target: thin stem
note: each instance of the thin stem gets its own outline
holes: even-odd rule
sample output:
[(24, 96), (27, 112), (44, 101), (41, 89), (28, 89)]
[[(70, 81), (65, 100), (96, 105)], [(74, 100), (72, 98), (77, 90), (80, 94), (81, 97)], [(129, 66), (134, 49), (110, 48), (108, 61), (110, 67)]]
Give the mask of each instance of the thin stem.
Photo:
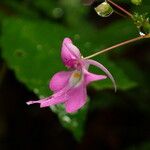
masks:
[(126, 14), (130, 17), (132, 18), (134, 16), (132, 14), (117, 4), (110, 0), (107, 0), (107, 1), (117, 8), (124, 12)]
[(107, 52), (111, 50), (122, 46), (127, 44), (132, 43), (139, 40), (146, 38), (150, 38), (150, 34), (144, 36), (140, 36), (126, 41), (125, 41), (110, 47), (102, 50), (91, 55), (84, 58), (84, 59), (88, 59), (101, 54)]

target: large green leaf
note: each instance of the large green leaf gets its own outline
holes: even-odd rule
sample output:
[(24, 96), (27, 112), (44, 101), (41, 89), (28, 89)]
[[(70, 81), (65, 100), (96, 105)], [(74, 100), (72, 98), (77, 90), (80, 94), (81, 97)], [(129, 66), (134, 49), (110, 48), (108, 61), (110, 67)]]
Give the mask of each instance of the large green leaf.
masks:
[(70, 114), (66, 113), (63, 105), (56, 105), (52, 107), (51, 106), (52, 111), (58, 114), (59, 119), (63, 126), (72, 132), (75, 138), (79, 141), (80, 141), (82, 137), (83, 137), (85, 124), (87, 112), (88, 102), (83, 108), (76, 113), (74, 114)]

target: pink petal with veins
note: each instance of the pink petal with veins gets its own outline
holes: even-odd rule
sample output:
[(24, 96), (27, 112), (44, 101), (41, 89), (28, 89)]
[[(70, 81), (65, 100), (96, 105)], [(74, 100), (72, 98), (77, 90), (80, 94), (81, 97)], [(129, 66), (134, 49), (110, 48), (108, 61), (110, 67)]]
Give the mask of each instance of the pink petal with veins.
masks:
[(27, 102), (28, 105), (38, 103), (40, 103), (40, 107), (47, 107), (58, 104), (63, 103), (66, 101), (66, 94), (68, 90), (69, 90), (68, 85), (66, 86), (61, 90), (57, 92), (51, 96), (47, 98), (42, 99), (35, 101), (31, 101)]

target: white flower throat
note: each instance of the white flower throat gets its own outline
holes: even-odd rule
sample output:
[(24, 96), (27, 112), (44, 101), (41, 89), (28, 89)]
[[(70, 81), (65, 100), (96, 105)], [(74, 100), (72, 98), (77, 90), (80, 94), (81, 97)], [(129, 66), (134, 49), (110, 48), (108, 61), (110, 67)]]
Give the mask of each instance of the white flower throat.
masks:
[(69, 80), (70, 87), (71, 86), (77, 86), (78, 84), (79, 83), (80, 83), (82, 76), (82, 75), (81, 71), (75, 70), (72, 74)]

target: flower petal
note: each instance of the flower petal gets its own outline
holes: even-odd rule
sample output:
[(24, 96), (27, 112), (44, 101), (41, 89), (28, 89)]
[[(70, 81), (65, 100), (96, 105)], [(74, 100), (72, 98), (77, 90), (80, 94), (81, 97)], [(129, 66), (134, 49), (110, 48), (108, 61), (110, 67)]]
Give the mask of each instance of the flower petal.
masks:
[(62, 45), (61, 55), (63, 63), (67, 66), (70, 67), (72, 67), (72, 64), (69, 63), (74, 63), (70, 61), (74, 60), (73, 61), (81, 57), (81, 55), (79, 49), (74, 45), (73, 44), (70, 38), (65, 38)]
[(63, 71), (56, 73), (52, 78), (50, 81), (49, 87), (52, 91), (56, 92), (60, 90), (66, 86), (66, 84), (68, 84), (69, 79), (72, 73), (72, 71)]
[(73, 88), (69, 91), (67, 95), (68, 95), (67, 100), (65, 103), (66, 112), (71, 113), (75, 112), (79, 109), (86, 103), (87, 95), (86, 91), (86, 87), (84, 83), (83, 82), (80, 86)]
[(41, 103), (50, 99), (51, 99), (51, 95), (50, 97), (41, 99), (39, 100), (34, 100), (33, 102), (33, 100), (26, 102), (27, 105), (36, 104), (37, 103)]
[(41, 108), (45, 107), (49, 107), (53, 105), (64, 103), (66, 100), (64, 96), (65, 95), (61, 95), (61, 96), (56, 97), (58, 96), (54, 97), (51, 97), (53, 98), (49, 99), (46, 101), (41, 102), (40, 105)]
[(87, 85), (88, 84), (94, 81), (106, 79), (108, 77), (104, 75), (99, 75), (91, 73), (86, 70), (84, 70), (85, 81)]
[(50, 97), (52, 98), (42, 102), (41, 103), (40, 107), (47, 107), (58, 104), (63, 103), (66, 101), (67, 101), (67, 94), (70, 89), (70, 86), (68, 85), (66, 85), (63, 89), (57, 92)]
[(117, 90), (115, 81), (113, 77), (109, 71), (101, 64), (98, 62), (91, 59), (89, 59), (85, 60), (85, 61), (90, 64), (98, 67), (103, 71), (106, 73), (106, 74), (111, 80), (114, 86), (116, 92), (116, 90)]
[(64, 87), (63, 89), (58, 92), (57, 92), (51, 96), (47, 98), (42, 99), (35, 101), (30, 101), (26, 103), (29, 105), (37, 103), (40, 103), (40, 107), (47, 107), (58, 104), (63, 103), (66, 101), (66, 93), (68, 90), (68, 86)]

